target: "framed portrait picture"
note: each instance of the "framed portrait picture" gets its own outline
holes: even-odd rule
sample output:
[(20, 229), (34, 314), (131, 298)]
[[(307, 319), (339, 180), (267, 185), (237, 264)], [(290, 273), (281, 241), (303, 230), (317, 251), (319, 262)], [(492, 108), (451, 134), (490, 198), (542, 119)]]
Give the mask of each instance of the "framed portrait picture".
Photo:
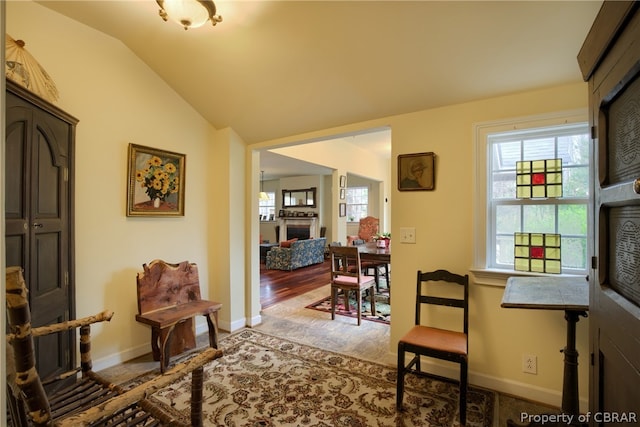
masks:
[(339, 203), (339, 217), (345, 217), (346, 215), (346, 203)]
[(398, 172), (398, 191), (415, 191), (434, 190), (435, 186), (435, 154), (432, 152), (420, 153), (399, 155), (397, 168)]
[(340, 190), (340, 199), (343, 200), (345, 199), (346, 189), (342, 188)]
[(127, 203), (127, 216), (184, 216), (185, 155), (173, 152), (133, 144), (129, 144), (128, 151), (128, 180)]
[(340, 189), (341, 188), (345, 188), (346, 186), (346, 176), (344, 175), (340, 175), (339, 182)]

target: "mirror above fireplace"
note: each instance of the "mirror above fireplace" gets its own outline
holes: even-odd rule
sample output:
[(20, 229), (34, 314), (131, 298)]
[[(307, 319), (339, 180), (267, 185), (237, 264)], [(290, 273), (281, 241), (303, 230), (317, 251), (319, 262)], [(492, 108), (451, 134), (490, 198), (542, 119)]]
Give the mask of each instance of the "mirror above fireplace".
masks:
[(294, 207), (302, 208), (300, 207), (315, 208), (316, 206), (316, 187), (310, 187), (312, 188), (289, 190), (282, 190), (283, 202), (282, 204), (283, 208), (296, 208)]

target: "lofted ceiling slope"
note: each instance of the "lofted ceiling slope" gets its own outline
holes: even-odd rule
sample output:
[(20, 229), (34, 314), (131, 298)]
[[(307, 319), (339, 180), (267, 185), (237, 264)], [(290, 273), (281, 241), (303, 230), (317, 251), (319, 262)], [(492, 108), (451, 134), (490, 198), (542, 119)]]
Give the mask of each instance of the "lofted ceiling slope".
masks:
[(210, 122), (217, 129), (232, 127), (248, 144), (393, 115), (523, 91), (581, 81), (576, 56), (601, 5), (600, 1), (268, 1), (215, 1), (224, 21), (215, 27), (209, 25), (186, 31), (175, 23), (161, 21), (155, 0), (113, 1), (38, 1), (42, 5), (121, 40)]

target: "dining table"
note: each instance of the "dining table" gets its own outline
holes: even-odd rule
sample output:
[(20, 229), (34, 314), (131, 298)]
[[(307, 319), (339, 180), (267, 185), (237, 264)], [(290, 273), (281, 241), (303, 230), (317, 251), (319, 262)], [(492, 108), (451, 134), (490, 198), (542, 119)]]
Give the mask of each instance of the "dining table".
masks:
[(374, 274), (375, 278), (376, 288), (379, 292), (380, 286), (380, 275), (378, 265), (384, 266), (384, 274), (388, 289), (391, 290), (391, 283), (389, 271), (390, 271), (391, 253), (390, 245), (388, 244), (384, 247), (378, 247), (376, 241), (375, 241), (357, 245), (362, 263), (373, 263)]
[(367, 242), (363, 244), (358, 246), (360, 257), (362, 261), (372, 261), (385, 263), (389, 264), (391, 260), (391, 250), (390, 245), (383, 247), (378, 247), (377, 242)]

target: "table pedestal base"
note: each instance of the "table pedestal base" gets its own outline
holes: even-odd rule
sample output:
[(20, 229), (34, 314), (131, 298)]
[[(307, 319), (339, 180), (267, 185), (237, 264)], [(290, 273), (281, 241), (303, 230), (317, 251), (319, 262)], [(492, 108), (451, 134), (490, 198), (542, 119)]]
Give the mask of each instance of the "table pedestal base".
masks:
[(578, 373), (578, 353), (576, 349), (576, 326), (580, 316), (587, 317), (587, 312), (583, 311), (565, 310), (565, 318), (567, 322), (567, 342), (566, 347), (562, 350), (564, 354), (564, 373), (563, 384), (562, 407), (562, 413), (573, 415), (575, 423), (580, 413), (579, 408)]
[[(566, 346), (560, 351), (564, 353), (564, 371), (561, 413), (565, 422), (532, 422), (524, 424), (519, 424), (511, 419), (507, 421), (507, 427), (540, 426), (587, 426), (588, 424), (580, 421), (578, 379), (578, 353), (576, 347), (576, 325), (580, 317), (587, 317), (587, 311), (571, 310), (565, 310), (565, 319), (567, 323), (567, 337)], [(554, 415), (559, 416), (558, 414), (549, 414), (550, 417)]]

